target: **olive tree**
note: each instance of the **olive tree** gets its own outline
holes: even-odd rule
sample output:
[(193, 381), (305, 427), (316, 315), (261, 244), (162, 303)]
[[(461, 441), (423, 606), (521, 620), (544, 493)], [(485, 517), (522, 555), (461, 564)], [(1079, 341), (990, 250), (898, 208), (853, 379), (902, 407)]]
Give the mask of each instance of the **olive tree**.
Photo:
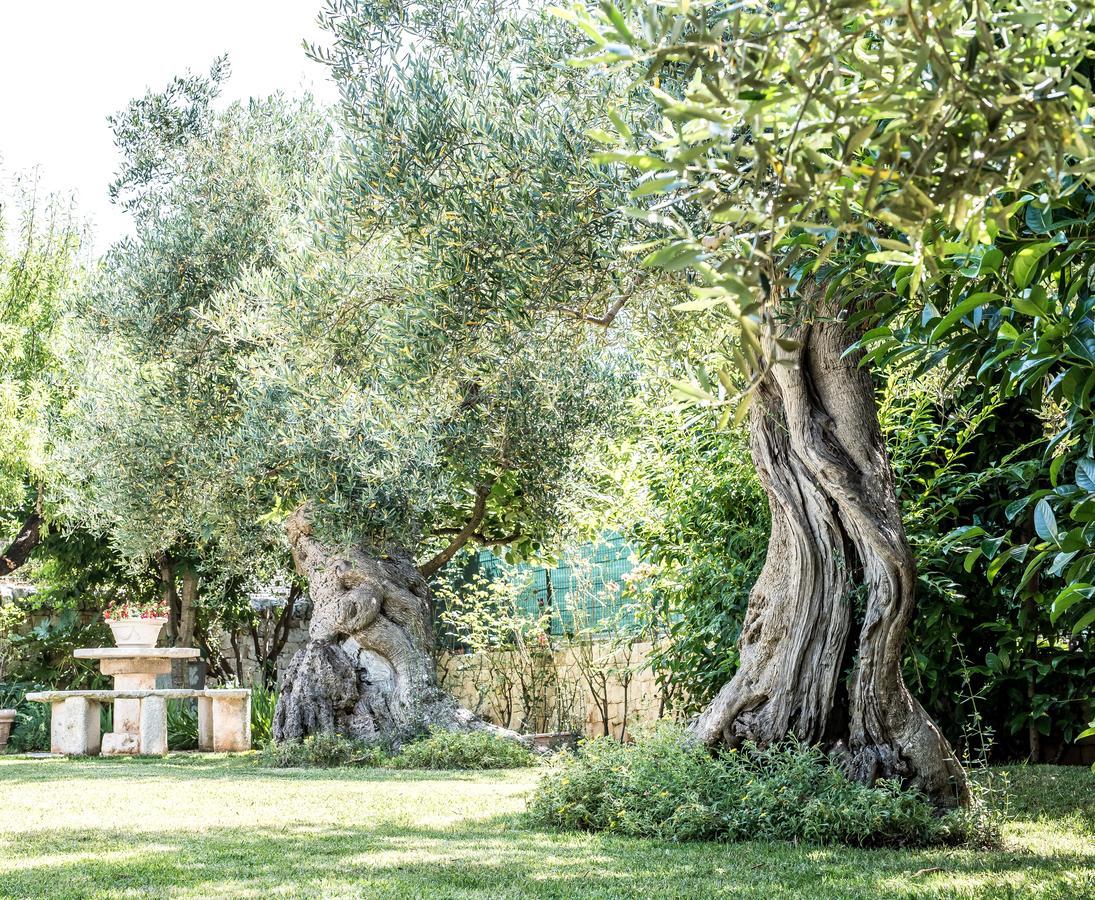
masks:
[[(1050, 0), (1034, 8), (1014, 1), (909, 3), (793, 1), (777, 5), (711, 1), (623, 2), (561, 11), (590, 38), (582, 64), (632, 72), (640, 95), (662, 114), (659, 127), (639, 133), (617, 128), (598, 133), (608, 146), (599, 159), (646, 173), (635, 193), (656, 199), (635, 212), (663, 225), (666, 237), (643, 260), (647, 265), (686, 268), (695, 276), (694, 296), (685, 308), (738, 326), (741, 340), (726, 349), (738, 364), (718, 373), (723, 387), (685, 386), (698, 402), (723, 407), (726, 420), (750, 406), (751, 450), (770, 504), (772, 523), (766, 563), (753, 590), (739, 644), (741, 667), (697, 721), (696, 732), (707, 743), (773, 742), (789, 734), (832, 746), (853, 776), (902, 778), (944, 804), (966, 801), (965, 775), (938, 729), (904, 685), (900, 670), (902, 642), (915, 604), (915, 567), (894, 494), (894, 480), (879, 429), (870, 374), (853, 348), (866, 322), (896, 303), (915, 304), (942, 259), (972, 254), (1006, 225), (1012, 193), (1032, 189), (1055, 197), (1089, 173), (1091, 4)], [(898, 289), (877, 291), (879, 270), (890, 267)], [(942, 320), (968, 312), (976, 299), (962, 296)], [(740, 393), (735, 372), (747, 381)]]
[(136, 99), (110, 121), (123, 159), (111, 195), (133, 216), (134, 234), (113, 245), (76, 299), (68, 334), (68, 373), (72, 396), (57, 427), (56, 464), (62, 473), (65, 503), (69, 516), (106, 535), (133, 567), (154, 566), (171, 608), (170, 635), (183, 646), (193, 642), (200, 576), (204, 576), (210, 599), (231, 590), (227, 577), (259, 574), (277, 564), (278, 548), (261, 519), (262, 506), (233, 475), (239, 408), (235, 348), (218, 340), (206, 317), (211, 299), (246, 273), (265, 272), (280, 264), (281, 252), (309, 233), (310, 193), (329, 163), (332, 130), (313, 102), (277, 96), (215, 108), (228, 63), (218, 59), (209, 76), (178, 77), (165, 89)]
[(80, 252), (83, 236), (72, 205), (60, 198), (41, 195), (36, 178), (15, 179), (6, 204), (0, 197), (0, 542), (0, 576), (8, 575), (27, 563), (47, 530), (49, 470), (48, 423), (64, 401), (58, 377), (61, 366), (56, 340), (66, 298), (80, 275)]
[[(562, 24), (519, 5), (473, 1), (450, 4), (331, 3), (322, 17), (332, 36), (329, 48), (315, 51), (339, 84), (346, 145), (331, 190), (322, 233), (290, 279), (256, 279), (236, 306), (225, 297), (224, 327), (255, 348), (247, 365), (255, 407), (248, 422), (272, 456), (254, 469), (275, 472), (297, 569), (308, 577), (315, 608), (309, 641), (290, 666), (278, 707), (275, 736), (282, 740), (332, 728), (362, 737), (397, 736), (425, 723), (458, 729), (484, 727), (438, 689), (432, 651), (433, 613), (429, 579), (468, 545), (504, 545), (515, 555), (541, 554), (577, 508), (590, 502), (594, 452), (622, 409), (628, 386), (626, 354), (581, 328), (581, 321), (633, 294), (662, 289), (654, 279), (634, 277), (616, 264), (621, 244), (635, 238), (636, 224), (619, 211), (624, 194), (620, 177), (592, 161), (583, 128), (604, 97), (558, 59), (576, 45)], [(264, 313), (243, 319), (233, 311), (250, 296), (268, 299)]]

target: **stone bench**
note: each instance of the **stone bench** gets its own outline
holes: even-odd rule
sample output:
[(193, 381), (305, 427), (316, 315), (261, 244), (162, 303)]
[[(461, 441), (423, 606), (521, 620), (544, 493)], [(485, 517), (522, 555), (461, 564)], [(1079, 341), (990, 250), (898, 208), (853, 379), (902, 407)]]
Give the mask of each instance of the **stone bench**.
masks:
[[(198, 707), (198, 750), (221, 752), (238, 752), (251, 750), (251, 691), (247, 689), (158, 689), (154, 690), (98, 690), (46, 691), (29, 693), (26, 698), (33, 702), (50, 703), (52, 709), (51, 752), (68, 755), (130, 754), (163, 755), (168, 751), (166, 701), (170, 699), (196, 699)], [(138, 732), (115, 732), (100, 738), (100, 709), (102, 703), (111, 703), (119, 700), (140, 701), (140, 726)]]

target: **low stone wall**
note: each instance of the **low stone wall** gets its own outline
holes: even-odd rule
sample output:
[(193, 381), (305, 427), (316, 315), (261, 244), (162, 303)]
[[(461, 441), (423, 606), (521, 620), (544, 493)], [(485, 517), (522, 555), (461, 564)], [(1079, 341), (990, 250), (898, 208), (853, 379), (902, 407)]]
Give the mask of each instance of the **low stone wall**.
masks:
[(526, 732), (575, 730), (591, 737), (609, 734), (622, 740), (629, 739), (636, 724), (652, 722), (663, 714), (662, 697), (647, 661), (652, 646), (646, 642), (621, 647), (608, 641), (592, 641), (555, 648), (510, 649), (474, 654), (443, 653), (438, 661), (441, 684), (464, 705), (493, 723)]

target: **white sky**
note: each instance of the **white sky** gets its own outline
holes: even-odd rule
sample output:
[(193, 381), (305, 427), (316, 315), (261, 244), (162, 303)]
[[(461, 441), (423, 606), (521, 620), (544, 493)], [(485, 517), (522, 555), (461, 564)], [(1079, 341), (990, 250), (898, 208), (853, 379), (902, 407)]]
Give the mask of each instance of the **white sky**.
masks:
[(296, 93), (309, 89), (322, 100), (333, 103), (336, 93), (323, 67), (307, 59), (300, 42), (324, 43), (324, 34), (314, 22), (323, 0), (54, 0), (48, 3), (29, 0), (0, 0), (0, 175), (5, 179), (38, 166), (45, 189), (76, 193), (80, 214), (93, 222), (95, 250), (101, 251), (129, 228), (127, 217), (111, 205), (106, 191), (118, 162), (106, 118), (148, 88), (161, 89), (176, 73), (206, 71), (215, 56), (228, 51), (233, 72), (221, 98), (228, 101), (280, 91)]

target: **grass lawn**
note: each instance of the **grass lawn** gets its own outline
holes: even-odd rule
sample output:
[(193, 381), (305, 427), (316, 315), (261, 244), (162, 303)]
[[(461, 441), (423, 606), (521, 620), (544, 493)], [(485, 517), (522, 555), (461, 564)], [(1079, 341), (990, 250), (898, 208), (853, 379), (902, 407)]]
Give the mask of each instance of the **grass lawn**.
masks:
[(1081, 768), (1037, 767), (1012, 769), (1013, 798), (1005, 852), (937, 851), (869, 851), (762, 843), (681, 845), (600, 835), (557, 833), (533, 829), (522, 820), (523, 798), (536, 781), (536, 770), (484, 773), (436, 773), (377, 770), (275, 771), (258, 769), (248, 757), (177, 755), (161, 760), (35, 760), (0, 756), (0, 897), (174, 896), (181, 897), (353, 896), (412, 897), (794, 897), (1028, 897), (1095, 898), (1095, 775)]

